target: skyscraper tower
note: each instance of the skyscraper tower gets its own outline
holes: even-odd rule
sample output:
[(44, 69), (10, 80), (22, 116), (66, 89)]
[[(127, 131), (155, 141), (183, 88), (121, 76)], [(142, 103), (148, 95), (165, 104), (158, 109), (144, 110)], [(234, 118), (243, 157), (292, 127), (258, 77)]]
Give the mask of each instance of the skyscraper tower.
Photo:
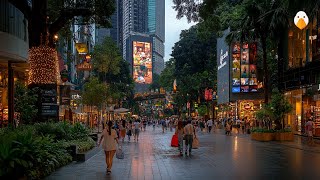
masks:
[(165, 31), (165, 1), (163, 0), (148, 0), (148, 28), (147, 30), (150, 35), (153, 39), (153, 59), (154, 67), (153, 72), (159, 74), (161, 73), (164, 68), (164, 51)]
[(138, 67), (137, 62), (141, 63), (140, 59), (134, 64), (133, 52), (135, 47), (133, 47), (134, 41), (139, 45), (139, 52), (140, 48), (141, 42), (146, 42), (151, 44), (142, 47), (142, 48), (151, 46), (151, 55), (148, 59), (147, 67), (142, 67), (144, 70), (143, 76), (145, 74), (148, 80), (144, 83), (149, 85), (153, 73), (160, 74), (164, 67), (164, 50), (165, 28), (165, 0), (116, 0), (116, 11), (111, 19), (112, 24), (112, 28), (108, 29), (100, 29), (98, 33), (97, 43), (102, 40), (105, 36), (109, 36), (113, 38), (118, 45), (122, 53), (123, 58), (131, 64), (133, 76), (136, 69), (136, 78), (137, 76)]

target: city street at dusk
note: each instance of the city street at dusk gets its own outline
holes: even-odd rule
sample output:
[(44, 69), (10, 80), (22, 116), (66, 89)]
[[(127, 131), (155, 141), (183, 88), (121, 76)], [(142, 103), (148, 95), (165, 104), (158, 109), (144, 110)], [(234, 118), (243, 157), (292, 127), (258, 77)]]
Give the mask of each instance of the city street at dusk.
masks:
[(102, 179), (125, 180), (252, 180), (314, 180), (320, 180), (320, 0), (0, 0), (0, 180), (89, 180)]

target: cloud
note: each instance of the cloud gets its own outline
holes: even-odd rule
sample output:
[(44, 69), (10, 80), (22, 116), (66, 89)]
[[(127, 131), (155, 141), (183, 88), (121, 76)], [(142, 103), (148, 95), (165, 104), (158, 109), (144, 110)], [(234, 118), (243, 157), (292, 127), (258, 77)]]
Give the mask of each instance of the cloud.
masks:
[(167, 61), (171, 58), (170, 54), (172, 53), (172, 48), (177, 41), (179, 41), (179, 38), (181, 31), (187, 29), (193, 25), (197, 24), (195, 23), (188, 23), (186, 18), (179, 19), (181, 20), (176, 19), (177, 12), (171, 7), (173, 7), (173, 3), (172, 0), (165, 0), (165, 47), (165, 61)]

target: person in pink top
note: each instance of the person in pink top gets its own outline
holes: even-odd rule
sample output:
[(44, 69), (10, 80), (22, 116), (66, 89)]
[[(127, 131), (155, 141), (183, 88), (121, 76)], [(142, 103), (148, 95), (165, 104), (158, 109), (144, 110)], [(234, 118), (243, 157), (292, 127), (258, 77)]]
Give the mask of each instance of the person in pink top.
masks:
[(307, 141), (308, 143), (308, 144), (312, 145), (314, 144), (313, 137), (314, 123), (311, 118), (306, 122), (305, 127), (305, 132), (307, 133), (308, 137)]
[[(109, 121), (106, 128), (103, 130), (102, 135), (99, 142), (98, 146), (100, 146), (101, 142), (102, 142), (102, 148), (104, 149), (106, 160), (107, 170), (107, 174), (110, 174), (113, 162), (113, 158), (115, 154), (117, 148), (118, 140), (117, 132), (113, 129), (112, 130), (113, 122), (111, 121)], [(103, 140), (103, 143), (102, 141)]]

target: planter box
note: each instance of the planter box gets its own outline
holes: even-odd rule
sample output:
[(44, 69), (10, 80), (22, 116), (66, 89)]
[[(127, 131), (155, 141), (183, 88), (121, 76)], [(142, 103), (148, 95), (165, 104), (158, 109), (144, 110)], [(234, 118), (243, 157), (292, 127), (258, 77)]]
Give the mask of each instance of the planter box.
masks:
[(275, 140), (278, 141), (293, 141), (294, 139), (294, 134), (291, 132), (278, 132), (274, 133), (275, 135)]
[(77, 153), (76, 156), (76, 161), (79, 162), (83, 162), (87, 160), (98, 153), (98, 152), (102, 149), (98, 147), (94, 147), (94, 148), (84, 153)]
[(274, 133), (258, 133), (255, 132), (251, 133), (251, 139), (258, 141), (272, 141), (274, 138)]

